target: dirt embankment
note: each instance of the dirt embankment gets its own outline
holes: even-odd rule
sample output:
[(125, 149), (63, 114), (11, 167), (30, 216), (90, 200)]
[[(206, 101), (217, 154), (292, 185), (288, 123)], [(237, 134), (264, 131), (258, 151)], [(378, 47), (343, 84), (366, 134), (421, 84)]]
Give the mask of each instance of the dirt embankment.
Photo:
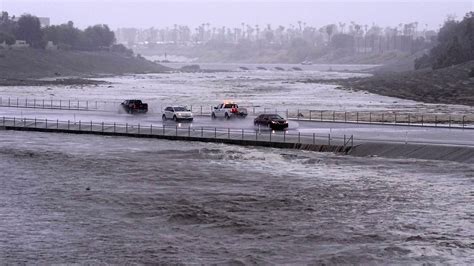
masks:
[(108, 52), (55, 51), (30, 49), (23, 50), (0, 50), (0, 85), (15, 85), (16, 82), (20, 85), (43, 85), (42, 81), (32, 82), (31, 80), (47, 77), (58, 77), (57, 82), (71, 82), (80, 83), (82, 79), (65, 79), (61, 77), (95, 77), (103, 75), (118, 75), (128, 73), (160, 73), (170, 69), (139, 57), (131, 57), (116, 53)]
[(307, 80), (303, 82), (322, 83), (327, 83), (340, 85), (347, 89), (360, 90), (382, 95), (430, 103), (459, 104), (474, 106), (474, 77), (470, 77), (470, 73), (474, 67), (474, 61), (470, 61), (466, 63), (437, 70), (425, 69), (421, 70), (396, 73), (380, 73), (368, 78), (355, 78), (343, 80)]

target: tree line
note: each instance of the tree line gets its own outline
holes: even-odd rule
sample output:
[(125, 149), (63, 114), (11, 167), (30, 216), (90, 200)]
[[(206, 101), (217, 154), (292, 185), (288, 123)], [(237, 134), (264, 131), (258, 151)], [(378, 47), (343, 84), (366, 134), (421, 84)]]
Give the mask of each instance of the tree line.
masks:
[(466, 62), (474, 59), (474, 12), (469, 12), (460, 22), (453, 19), (448, 19), (438, 33), (437, 44), (431, 49), (429, 53), (422, 56), (415, 61), (415, 68), (417, 69), (429, 67), (436, 69), (450, 66)]
[(297, 24), (293, 24), (286, 27), (281, 25), (275, 28), (269, 24), (264, 26), (242, 23), (240, 27), (214, 27), (209, 23), (204, 23), (192, 30), (189, 26), (176, 24), (172, 27), (143, 29), (129, 28), (121, 28), (116, 31), (118, 42), (126, 44), (130, 47), (147, 45), (151, 48), (156, 45), (165, 44), (220, 47), (232, 46), (247, 47), (253, 49), (298, 49), (317, 52), (324, 48), (338, 49), (348, 53), (384, 52), (390, 50), (398, 50), (412, 53), (424, 49), (431, 44), (436, 35), (435, 31), (427, 30), (427, 25), (422, 29), (418, 22), (400, 24), (394, 27), (381, 27), (375, 24), (371, 25), (363, 25), (355, 22), (330, 24), (318, 28), (307, 24), (299, 20)]
[[(83, 30), (77, 29), (72, 21), (64, 24), (42, 27), (38, 17), (28, 14), (23, 15), (18, 18), (12, 17), (6, 12), (2, 12), (0, 19), (0, 43), (4, 42), (8, 45), (12, 45), (18, 40), (25, 40), (31, 47), (35, 48), (44, 49), (49, 41), (57, 45), (60, 49), (71, 50), (82, 50), (86, 51), (108, 49), (114, 44), (116, 40), (114, 32), (110, 30), (107, 25), (102, 24), (90, 26)], [(115, 47), (117, 50), (123, 49), (126, 47)]]

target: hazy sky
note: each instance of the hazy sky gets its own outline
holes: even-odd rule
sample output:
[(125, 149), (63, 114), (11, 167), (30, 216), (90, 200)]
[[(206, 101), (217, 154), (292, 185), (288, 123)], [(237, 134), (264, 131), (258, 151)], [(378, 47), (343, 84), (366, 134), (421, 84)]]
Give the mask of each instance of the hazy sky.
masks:
[(18, 15), (29, 13), (38, 16), (51, 17), (51, 24), (59, 24), (72, 20), (80, 28), (90, 25), (102, 23), (107, 24), (114, 29), (120, 27), (164, 27), (176, 24), (188, 25), (194, 27), (203, 23), (210, 23), (214, 26), (222, 26), (239, 27), (242, 22), (253, 25), (258, 24), (262, 25), (270, 24), (274, 26), (281, 25), (297, 24), (298, 19), (310, 25), (319, 27), (330, 23), (354, 21), (358, 23), (370, 25), (374, 23), (384, 26), (393, 26), (403, 23), (418, 21), (421, 29), (427, 24), (429, 28), (438, 28), (443, 22), (448, 14), (453, 14), (460, 20), (466, 13), (473, 10), (474, 0), (462, 1), (439, 0), (435, 1), (357, 1), (353, 0), (339, 1), (269, 1), (222, 0), (218, 1), (192, 0), (180, 1), (141, 0), (135, 1), (127, 0), (0, 0), (0, 9), (7, 11), (12, 15)]

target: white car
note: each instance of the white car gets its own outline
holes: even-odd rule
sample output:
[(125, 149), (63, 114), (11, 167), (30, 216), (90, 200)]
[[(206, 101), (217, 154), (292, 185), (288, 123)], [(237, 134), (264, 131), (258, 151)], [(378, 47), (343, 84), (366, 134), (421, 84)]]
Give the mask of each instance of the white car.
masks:
[(174, 120), (175, 121), (193, 121), (193, 116), (192, 112), (185, 107), (179, 106), (171, 106), (165, 108), (163, 113), (162, 118), (164, 121), (170, 119)]
[(214, 108), (211, 115), (212, 119), (219, 118), (223, 118), (230, 119), (231, 117), (235, 117), (244, 118), (248, 115), (247, 110), (248, 109), (239, 107), (236, 103), (229, 102), (225, 102), (221, 104), (220, 104)]

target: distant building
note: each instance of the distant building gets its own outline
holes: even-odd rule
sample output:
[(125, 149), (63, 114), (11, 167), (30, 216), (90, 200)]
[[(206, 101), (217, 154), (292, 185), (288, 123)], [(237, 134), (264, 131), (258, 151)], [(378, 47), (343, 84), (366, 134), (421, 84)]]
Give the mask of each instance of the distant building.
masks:
[(46, 27), (50, 26), (50, 18), (48, 17), (38, 17), (39, 21), (40, 21), (41, 27)]

